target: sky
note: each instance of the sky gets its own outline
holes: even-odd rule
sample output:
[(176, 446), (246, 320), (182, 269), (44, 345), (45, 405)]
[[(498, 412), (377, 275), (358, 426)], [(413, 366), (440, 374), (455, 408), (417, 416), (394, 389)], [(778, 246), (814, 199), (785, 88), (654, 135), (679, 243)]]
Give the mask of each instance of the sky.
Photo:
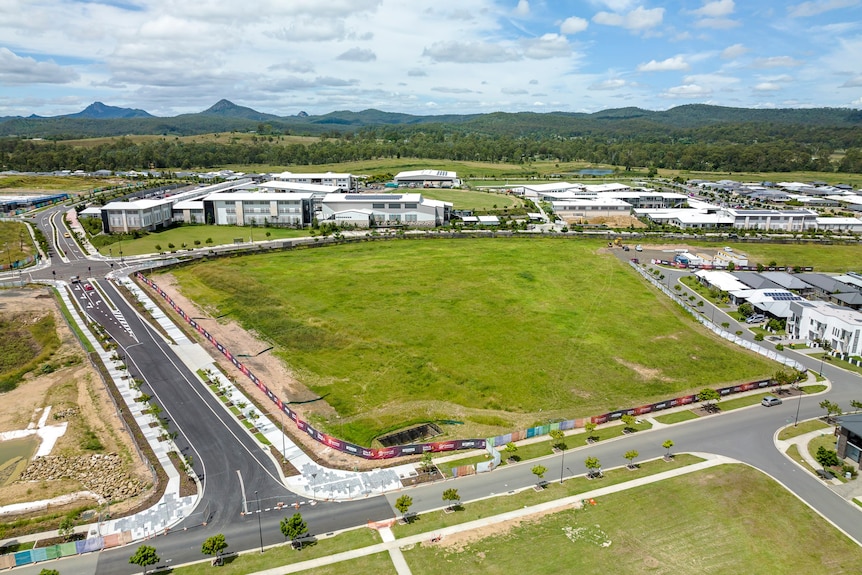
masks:
[(749, 108), (862, 107), (862, 0), (677, 0), (244, 0), (0, 0), (0, 116), (57, 115), (78, 112), (93, 102), (142, 109), (160, 117), (201, 111), (222, 99), (280, 116), (370, 109), (424, 115), (532, 111), (590, 112), (632, 106), (656, 111), (693, 103)]

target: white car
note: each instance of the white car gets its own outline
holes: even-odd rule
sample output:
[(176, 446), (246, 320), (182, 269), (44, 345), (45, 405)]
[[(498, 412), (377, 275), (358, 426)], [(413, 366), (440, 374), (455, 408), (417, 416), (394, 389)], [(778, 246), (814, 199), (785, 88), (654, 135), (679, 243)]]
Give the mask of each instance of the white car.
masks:
[(636, 244), (635, 250), (639, 252), (642, 252), (643, 250), (642, 246), (639, 243), (637, 246)]

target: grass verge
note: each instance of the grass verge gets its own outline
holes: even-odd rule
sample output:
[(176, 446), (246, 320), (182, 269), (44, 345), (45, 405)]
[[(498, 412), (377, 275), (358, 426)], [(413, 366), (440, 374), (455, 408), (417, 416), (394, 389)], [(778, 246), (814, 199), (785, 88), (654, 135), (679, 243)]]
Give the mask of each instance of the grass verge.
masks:
[(778, 437), (779, 440), (786, 440), (818, 430), (825, 430), (831, 427), (819, 419), (814, 419), (812, 420), (804, 421), (795, 426), (790, 426), (783, 429), (779, 432)]
[(699, 416), (691, 410), (685, 410), (683, 411), (679, 411), (663, 415), (655, 416), (654, 419), (659, 422), (665, 424), (673, 424), (698, 418)]
[(596, 505), (580, 510), (571, 509), (512, 524), (496, 526), (471, 537), (444, 538), (440, 544), (422, 544), (403, 551), (413, 575), (439, 574), (441, 565), (460, 575), (485, 573), (604, 574), (612, 564), (614, 572), (636, 575), (654, 573), (756, 573), (764, 575), (782, 575), (788, 573), (852, 573), (858, 570), (862, 549), (775, 482), (754, 469), (737, 465), (727, 465), (601, 497)]
[(687, 454), (678, 454), (670, 461), (659, 459), (641, 463), (637, 469), (630, 470), (625, 467), (605, 471), (603, 479), (589, 480), (582, 476), (578, 476), (568, 479), (562, 484), (551, 482), (548, 487), (540, 491), (527, 489), (509, 496), (505, 495), (468, 503), (460, 507), (453, 513), (446, 513), (442, 510), (418, 515), (410, 524), (396, 524), (392, 529), (396, 536), (400, 538), (424, 532), (430, 532), (446, 527), (495, 515), (516, 509), (583, 493), (599, 488), (620, 483), (693, 464), (704, 460), (695, 456)]
[(226, 558), (224, 566), (214, 569), (208, 561), (192, 565), (175, 568), (170, 572), (176, 575), (210, 575), (215, 572), (221, 575), (239, 575), (327, 556), (354, 549), (380, 543), (381, 539), (376, 531), (364, 527), (340, 533), (334, 537), (320, 539), (315, 544), (306, 546), (300, 551), (293, 550), (288, 544), (268, 548), (262, 555), (257, 550)]

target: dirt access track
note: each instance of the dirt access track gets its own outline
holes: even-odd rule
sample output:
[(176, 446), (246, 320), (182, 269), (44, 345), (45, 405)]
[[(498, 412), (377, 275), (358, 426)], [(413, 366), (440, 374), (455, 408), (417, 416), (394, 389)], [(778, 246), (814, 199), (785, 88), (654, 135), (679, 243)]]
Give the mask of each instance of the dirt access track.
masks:
[[(191, 316), (207, 318), (204, 325), (213, 337), (233, 353), (245, 353), (270, 347), (270, 343), (245, 330), (233, 320), (222, 318), (217, 320), (206, 310), (187, 298), (179, 291), (175, 278), (169, 274), (161, 274), (153, 280), (181, 308)], [(183, 321), (166, 303), (163, 298), (141, 282), (137, 282), (143, 291), (194, 341), (200, 344), (217, 363), (272, 421), (278, 425), (282, 419), (279, 411), (267, 396), (207, 341)], [(297, 380), (289, 368), (275, 355), (266, 353), (252, 357), (243, 357), (242, 362), (277, 396), (286, 401), (307, 401), (318, 396)], [(308, 454), (323, 465), (348, 470), (367, 470), (392, 465), (400, 465), (412, 460), (408, 458), (386, 461), (371, 461), (345, 454), (325, 446), (298, 430), (293, 422), (285, 417), (284, 426), (286, 434)], [(329, 419), (338, 415), (324, 400), (303, 405), (291, 405), (306, 421), (316, 413)]]

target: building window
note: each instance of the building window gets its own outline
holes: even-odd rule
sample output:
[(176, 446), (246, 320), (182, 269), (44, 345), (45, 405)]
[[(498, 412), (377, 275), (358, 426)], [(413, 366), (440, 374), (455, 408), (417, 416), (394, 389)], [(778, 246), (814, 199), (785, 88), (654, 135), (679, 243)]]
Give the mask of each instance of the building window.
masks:
[(385, 209), (385, 204), (381, 203), (373, 203), (372, 206), (373, 209)]
[(394, 204), (390, 203), (388, 207), (390, 208), (388, 209), (401, 209), (401, 204)]
[(405, 203), (404, 206), (405, 209), (417, 209), (418, 205), (414, 203)]
[(418, 222), (418, 218), (417, 214), (406, 214), (404, 217), (404, 221), (407, 222)]

